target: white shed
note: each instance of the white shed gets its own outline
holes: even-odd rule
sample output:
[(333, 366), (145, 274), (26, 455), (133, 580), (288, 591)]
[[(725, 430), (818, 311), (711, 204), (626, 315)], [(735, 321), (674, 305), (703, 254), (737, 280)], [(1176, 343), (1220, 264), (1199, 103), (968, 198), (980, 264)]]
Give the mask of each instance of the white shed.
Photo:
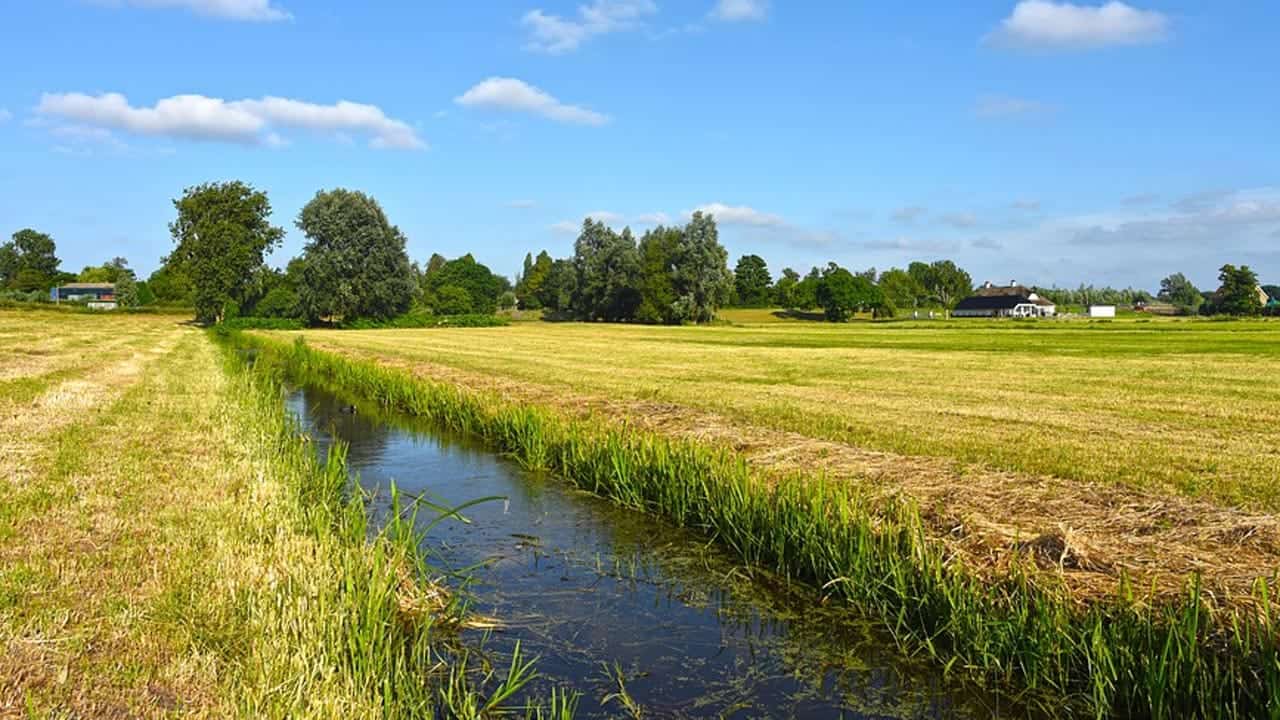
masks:
[(1088, 309), (1089, 318), (1116, 318), (1116, 306), (1112, 305), (1090, 305)]

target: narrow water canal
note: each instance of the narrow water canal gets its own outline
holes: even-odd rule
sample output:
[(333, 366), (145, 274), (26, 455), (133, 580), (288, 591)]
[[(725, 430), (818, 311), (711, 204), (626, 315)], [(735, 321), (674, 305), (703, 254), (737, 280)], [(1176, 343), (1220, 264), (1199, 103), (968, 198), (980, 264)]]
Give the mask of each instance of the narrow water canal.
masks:
[(543, 677), (531, 692), (545, 696), (552, 684), (581, 692), (579, 718), (628, 717), (628, 712), (617, 698), (619, 669), (628, 693), (650, 718), (992, 717), (1012, 711), (945, 681), (930, 664), (906, 660), (873, 624), (856, 621), (848, 610), (826, 610), (813, 590), (791, 587), (747, 570), (700, 536), (579, 491), (561, 479), (531, 472), (466, 440), (434, 431), (411, 418), (385, 416), (364, 405), (356, 413), (342, 412), (350, 400), (310, 386), (290, 392), (286, 403), (323, 454), (335, 436), (349, 444), (349, 468), (366, 488), (377, 491), (378, 511), (385, 510), (391, 482), (408, 495), (421, 494), (448, 506), (495, 494), (507, 498), (473, 507), (464, 513), (472, 523), (447, 522), (435, 526), (425, 538), (435, 562), (458, 568), (474, 566), (473, 610), (500, 620), (504, 627), (483, 642), (486, 649), (507, 656), (518, 639)]

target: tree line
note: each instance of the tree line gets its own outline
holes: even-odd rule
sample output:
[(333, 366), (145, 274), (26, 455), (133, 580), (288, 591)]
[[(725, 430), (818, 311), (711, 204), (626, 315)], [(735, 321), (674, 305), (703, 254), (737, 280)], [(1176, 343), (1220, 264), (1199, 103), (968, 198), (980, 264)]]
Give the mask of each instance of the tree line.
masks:
[[(0, 297), (27, 300), (47, 299), (50, 286), (74, 281), (115, 283), (117, 300), (124, 306), (159, 304), (193, 307), (197, 321), (214, 323), (238, 316), (297, 319), (312, 324), (364, 320), (381, 321), (415, 313), (438, 315), (489, 315), (508, 308), (542, 312), (548, 319), (663, 324), (708, 323), (722, 306), (777, 307), (800, 312), (820, 310), (827, 320), (840, 322), (861, 313), (880, 318), (923, 309), (949, 310), (974, 291), (973, 277), (951, 260), (911, 263), (905, 268), (849, 270), (833, 262), (802, 275), (788, 266), (774, 279), (763, 257), (744, 254), (731, 272), (714, 217), (697, 212), (682, 226), (658, 226), (636, 238), (628, 227), (619, 232), (592, 218), (584, 220), (571, 257), (555, 259), (546, 251), (527, 254), (514, 284), (467, 254), (451, 260), (434, 253), (422, 268), (408, 258), (405, 234), (389, 220), (378, 201), (362, 192), (343, 189), (321, 191), (301, 209), (294, 223), (306, 239), (302, 252), (282, 269), (269, 268), (265, 258), (281, 244), (285, 230), (271, 223), (272, 208), (266, 193), (236, 180), (189, 187), (173, 202), (176, 217), (169, 227), (175, 248), (145, 282), (119, 257), (75, 274), (61, 271), (53, 237), (30, 229), (19, 230), (0, 250)], [(1184, 314), (1280, 315), (1280, 287), (1263, 288), (1278, 301), (1269, 305), (1258, 293), (1257, 275), (1246, 266), (1223, 266), (1218, 291), (1202, 293), (1181, 273), (1165, 277), (1155, 298), (1144, 290), (1083, 287), (1076, 289), (1034, 288), (1041, 295), (1060, 305), (1167, 303)]]

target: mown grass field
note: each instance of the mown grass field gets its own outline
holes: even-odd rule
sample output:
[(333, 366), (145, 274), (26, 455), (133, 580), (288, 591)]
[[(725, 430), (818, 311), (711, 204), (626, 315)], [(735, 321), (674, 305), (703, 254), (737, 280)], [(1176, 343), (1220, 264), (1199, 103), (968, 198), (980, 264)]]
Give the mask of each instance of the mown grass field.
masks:
[(205, 333), (173, 317), (0, 311), (0, 718), (120, 718), (129, 717), (362, 718), (456, 716), (455, 707), (483, 708), (491, 695), (465, 671), (465, 660), (452, 665), (449, 597), (415, 580), (420, 560), (412, 534), (394, 526), (370, 539), (363, 499), (346, 495), (347, 476), (339, 460), (322, 468), (285, 418), (278, 385), (246, 368)]
[(1131, 487), (1268, 511), (1280, 509), (1280, 382), (1280, 322), (1004, 322), (970, 321), (840, 325), (775, 320), (765, 311), (746, 311), (750, 325), (674, 328), (540, 323), (491, 329), (303, 333), (313, 343), (401, 363), (430, 365), (576, 396), (683, 406), (710, 411), (738, 422), (908, 456), (928, 456), (1001, 470)]

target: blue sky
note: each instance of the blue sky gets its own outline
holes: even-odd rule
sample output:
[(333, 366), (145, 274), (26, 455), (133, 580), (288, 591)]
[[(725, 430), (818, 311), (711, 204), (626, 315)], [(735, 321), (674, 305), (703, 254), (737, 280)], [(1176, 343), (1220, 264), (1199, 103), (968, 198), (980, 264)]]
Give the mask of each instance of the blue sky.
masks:
[(636, 230), (704, 208), (715, 210), (730, 254), (759, 253), (777, 270), (835, 261), (858, 270), (950, 256), (980, 280), (1154, 286), (1177, 270), (1210, 287), (1222, 263), (1250, 263), (1270, 282), (1280, 282), (1280, 44), (1275, 42), (1280, 6), (1269, 2), (1134, 0), (1132, 4), (1001, 0), (912, 3), (616, 0), (356, 3), (333, 0), (10, 0), (0, 28), (0, 231), (32, 226), (55, 235), (65, 267), (77, 268), (123, 254), (145, 275), (170, 248), (171, 201), (186, 185), (239, 178), (268, 191), (288, 239), (272, 261), (281, 265), (303, 245), (292, 219), (316, 190), (341, 186), (370, 192), (408, 236), (413, 259), (471, 252), (498, 272), (514, 273), (527, 250), (570, 254), (575, 228), (588, 213)]

